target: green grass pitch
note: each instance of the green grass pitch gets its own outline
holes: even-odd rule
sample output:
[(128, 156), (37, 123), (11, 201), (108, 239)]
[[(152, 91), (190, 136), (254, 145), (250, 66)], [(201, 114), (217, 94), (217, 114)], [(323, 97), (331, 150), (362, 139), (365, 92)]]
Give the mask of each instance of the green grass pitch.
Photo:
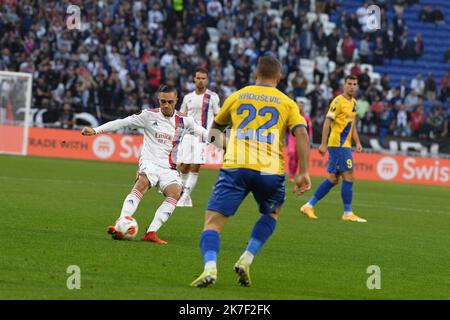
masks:
[[(317, 207), (318, 221), (309, 221), (298, 213), (298, 209), (312, 193), (296, 199), (292, 192), (292, 183), (287, 186), (287, 199), (274, 234), (255, 259), (252, 268), (253, 287), (249, 288), (240, 287), (231, 268), (245, 247), (253, 226), (259, 215), (251, 194), (228, 223), (221, 237), (221, 250), (218, 263), (218, 280), (215, 286), (205, 289), (192, 288), (188, 285), (203, 268), (198, 243), (203, 224), (204, 210), (219, 171), (203, 169), (193, 196), (195, 208), (177, 208), (170, 220), (159, 232), (159, 236), (170, 243), (164, 246), (140, 241), (112, 241), (104, 229), (118, 217), (123, 200), (133, 183), (137, 165), (26, 157), (0, 156), (0, 205), (1, 220), (0, 299), (446, 299), (450, 299), (450, 188), (360, 181), (355, 182), (353, 207), (356, 213), (369, 220), (365, 225), (340, 221), (342, 210), (339, 188), (335, 188)], [(139, 223), (139, 237), (143, 234), (163, 198), (157, 191), (151, 190), (144, 198), (135, 216)], [(81, 290), (68, 290), (66, 284), (69, 265), (78, 265), (81, 271)], [(369, 265), (378, 265), (381, 271), (381, 289), (369, 290), (366, 285)], [(321, 178), (313, 178), (313, 190), (320, 184)]]

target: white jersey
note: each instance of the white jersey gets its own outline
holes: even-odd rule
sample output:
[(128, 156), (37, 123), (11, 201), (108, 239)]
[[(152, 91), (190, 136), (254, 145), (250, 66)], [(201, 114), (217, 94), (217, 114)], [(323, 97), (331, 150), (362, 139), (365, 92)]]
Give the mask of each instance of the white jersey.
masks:
[(113, 132), (125, 128), (139, 128), (144, 129), (144, 141), (141, 153), (141, 160), (148, 160), (163, 168), (172, 169), (176, 168), (174, 156), (181, 137), (185, 134), (192, 134), (207, 139), (207, 130), (196, 124), (193, 118), (179, 112), (175, 111), (172, 117), (168, 117), (164, 116), (159, 108), (143, 110), (140, 114), (130, 116), (126, 118), (112, 121), (95, 128), (96, 133)]
[(183, 99), (182, 106), (181, 104), (180, 112), (184, 113), (191, 117), (200, 125), (206, 129), (209, 129), (214, 119), (214, 116), (219, 112), (220, 106), (220, 101), (219, 96), (214, 92), (206, 89), (205, 93), (199, 95), (194, 91), (186, 95)]

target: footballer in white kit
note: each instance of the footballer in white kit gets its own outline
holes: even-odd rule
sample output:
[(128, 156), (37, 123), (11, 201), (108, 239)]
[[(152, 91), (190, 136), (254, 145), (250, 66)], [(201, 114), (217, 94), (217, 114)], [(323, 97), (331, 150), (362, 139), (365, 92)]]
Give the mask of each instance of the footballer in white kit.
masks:
[[(214, 92), (206, 88), (208, 77), (208, 71), (203, 68), (196, 69), (194, 78), (196, 89), (184, 97), (180, 110), (180, 112), (184, 113), (193, 118), (197, 124), (208, 130), (212, 125), (214, 117), (220, 110), (220, 100), (218, 95)], [(207, 142), (201, 137), (190, 135), (184, 135), (179, 149), (177, 161), (180, 169), (184, 188), (183, 194), (176, 206), (192, 207), (192, 202), (190, 195), (196, 184), (198, 177), (198, 173), (201, 165), (206, 163)]]
[[(207, 130), (195, 123), (194, 119), (175, 110), (177, 99), (177, 92), (174, 87), (164, 85), (160, 87), (158, 95), (160, 108), (148, 109), (137, 115), (133, 115), (123, 119), (114, 120), (95, 128), (83, 128), (82, 134), (87, 136), (116, 131), (123, 128), (139, 128), (144, 129), (144, 139), (136, 182), (130, 193), (124, 201), (120, 217), (133, 216), (144, 194), (152, 187), (157, 187), (161, 193), (165, 196), (165, 200), (156, 212), (155, 216), (146, 233), (141, 240), (164, 244), (166, 242), (158, 238), (156, 233), (172, 214), (182, 193), (182, 184), (179, 174), (176, 169), (174, 154), (177, 150), (178, 143), (183, 136), (187, 134), (207, 140)], [(115, 239), (121, 239), (121, 234), (111, 225), (106, 231)]]

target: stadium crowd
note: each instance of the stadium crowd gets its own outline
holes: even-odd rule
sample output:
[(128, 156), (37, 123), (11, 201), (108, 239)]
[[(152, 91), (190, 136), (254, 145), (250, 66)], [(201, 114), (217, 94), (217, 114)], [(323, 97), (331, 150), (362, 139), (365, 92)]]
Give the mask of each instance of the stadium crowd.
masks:
[[(135, 113), (156, 104), (154, 94), (161, 83), (173, 84), (184, 94), (193, 90), (193, 70), (199, 66), (209, 69), (209, 87), (220, 94), (221, 101), (234, 91), (254, 81), (252, 72), (260, 55), (273, 55), (283, 62), (284, 76), (278, 87), (294, 99), (305, 97), (311, 102), (309, 112), (314, 130), (320, 132), (325, 113), (332, 98), (341, 93), (346, 63), (355, 62), (350, 72), (359, 78), (360, 93), (357, 107), (361, 133), (379, 135), (382, 145), (387, 134), (431, 138), (449, 135), (448, 125), (450, 110), (450, 76), (448, 72), (440, 79), (435, 79), (432, 74), (418, 75), (413, 79), (404, 79), (399, 87), (391, 87), (388, 74), (384, 74), (380, 81), (371, 79), (368, 69), (361, 67), (361, 63), (383, 64), (385, 59), (419, 59), (425, 49), (420, 32), (410, 41), (402, 14), (407, 6), (418, 3), (413, 0), (376, 1), (366, 2), (355, 12), (341, 14), (335, 29), (327, 35), (320, 19), (309, 22), (307, 14), (310, 9), (310, 0), (241, 1), (237, 0), (147, 0), (141, 1), (97, 0), (83, 3), (81, 13), (82, 30), (69, 30), (66, 25), (68, 1), (0, 0), (0, 70), (16, 71), (33, 73), (33, 108), (46, 108), (45, 121), (66, 128), (73, 128), (73, 113), (88, 112), (97, 117), (100, 123)], [(381, 6), (381, 29), (375, 33), (367, 33), (365, 10), (371, 2)], [(442, 24), (444, 17), (437, 6), (433, 11), (425, 5), (418, 20)], [(317, 1), (315, 5), (316, 13), (336, 14), (339, 4), (337, 0)], [(309, 83), (299, 64), (300, 57), (314, 60), (313, 83)], [(215, 28), (219, 35), (216, 57), (208, 48), (211, 38), (207, 28)], [(395, 18), (389, 21), (385, 10), (395, 10)], [(450, 61), (450, 48), (442, 59)], [(278, 10), (279, 15), (271, 15), (269, 9)], [(356, 39), (361, 41), (356, 49)]]

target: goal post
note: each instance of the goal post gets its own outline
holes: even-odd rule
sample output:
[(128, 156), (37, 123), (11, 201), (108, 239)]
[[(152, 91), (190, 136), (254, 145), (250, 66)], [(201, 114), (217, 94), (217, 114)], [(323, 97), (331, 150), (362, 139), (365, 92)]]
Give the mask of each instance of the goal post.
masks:
[(27, 155), (29, 128), (32, 121), (31, 114), (32, 88), (32, 74), (15, 72), (0, 71), (0, 154), (6, 154)]

